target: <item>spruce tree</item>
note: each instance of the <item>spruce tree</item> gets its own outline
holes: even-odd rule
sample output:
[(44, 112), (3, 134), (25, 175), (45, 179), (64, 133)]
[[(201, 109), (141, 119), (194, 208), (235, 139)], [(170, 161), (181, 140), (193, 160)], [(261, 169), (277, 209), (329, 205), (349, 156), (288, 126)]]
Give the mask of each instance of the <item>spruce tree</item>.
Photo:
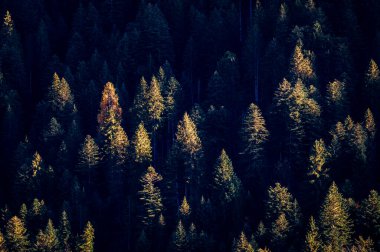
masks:
[(151, 228), (160, 215), (163, 209), (163, 207), (160, 189), (155, 185), (162, 180), (162, 176), (156, 172), (152, 166), (148, 166), (146, 173), (140, 178), (141, 190), (137, 193), (139, 194), (142, 207), (142, 212), (140, 217), (143, 225), (149, 228)]
[(95, 237), (94, 233), (94, 229), (89, 221), (87, 223), (83, 232), (80, 238), (80, 240), (78, 244), (78, 251), (81, 252), (93, 252), (94, 250), (94, 241)]
[(134, 136), (132, 140), (133, 151), (134, 157), (133, 157), (135, 162), (143, 164), (148, 164), (152, 159), (152, 153), (151, 142), (148, 133), (145, 128), (143, 123), (140, 123), (137, 128)]
[(214, 167), (213, 181), (212, 185), (215, 195), (215, 200), (221, 204), (227, 204), (238, 199), (240, 195), (242, 188), (241, 182), (235, 173), (232, 162), (223, 148), (219, 157), (216, 161)]
[(338, 251), (351, 243), (352, 225), (348, 210), (346, 201), (340, 193), (335, 183), (333, 182), (329, 189), (326, 197), (321, 209), (320, 217), (321, 233), (324, 242), (324, 246), (331, 245), (333, 251)]
[(10, 251), (16, 251), (25, 252), (29, 251), (30, 247), (30, 243), (28, 237), (27, 231), (25, 227), (23, 222), (16, 216), (13, 216), (8, 222), (6, 226), (6, 234), (7, 246)]

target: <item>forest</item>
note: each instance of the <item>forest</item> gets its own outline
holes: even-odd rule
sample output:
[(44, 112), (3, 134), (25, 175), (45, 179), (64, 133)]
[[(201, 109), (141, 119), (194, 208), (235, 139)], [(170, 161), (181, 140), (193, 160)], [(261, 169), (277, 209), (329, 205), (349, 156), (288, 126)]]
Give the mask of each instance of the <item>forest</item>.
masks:
[(0, 0), (0, 252), (185, 251), (280, 252), (369, 252), (380, 251), (380, 137), (376, 128), (380, 121), (380, 0), (18, 0)]

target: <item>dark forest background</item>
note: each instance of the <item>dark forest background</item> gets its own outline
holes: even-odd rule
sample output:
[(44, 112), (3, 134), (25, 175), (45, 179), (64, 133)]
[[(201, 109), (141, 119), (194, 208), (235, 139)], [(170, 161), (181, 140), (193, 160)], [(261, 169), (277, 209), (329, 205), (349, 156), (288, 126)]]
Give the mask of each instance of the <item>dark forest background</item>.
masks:
[(380, 60), (380, 0), (338, 0), (159, 0), (155, 1), (109, 0), (1, 0), (0, 71), (0, 251), (311, 251), (380, 251), (380, 204), (379, 137), (375, 131), (380, 119), (380, 71), (377, 64)]

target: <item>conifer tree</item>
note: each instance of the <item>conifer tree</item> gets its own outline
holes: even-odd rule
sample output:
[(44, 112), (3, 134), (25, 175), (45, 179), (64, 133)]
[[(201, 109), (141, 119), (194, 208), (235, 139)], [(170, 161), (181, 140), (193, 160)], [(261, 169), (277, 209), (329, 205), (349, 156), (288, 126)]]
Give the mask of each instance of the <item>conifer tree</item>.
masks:
[(234, 252), (254, 252), (254, 250), (251, 245), (248, 241), (244, 233), (245, 232), (241, 232), (241, 233), (238, 240), (234, 240), (232, 250)]
[(309, 221), (309, 225), (308, 230), (306, 234), (305, 247), (305, 251), (310, 252), (316, 252), (320, 251), (321, 246), (321, 242), (318, 228), (313, 217), (314, 216), (311, 216)]
[(59, 246), (59, 243), (57, 235), (57, 231), (58, 230), (54, 229), (53, 223), (51, 219), (49, 219), (46, 227), (44, 231), (40, 230), (36, 238), (36, 242), (35, 247), (36, 251), (46, 251), (46, 252), (50, 251), (54, 251), (58, 250)]
[(149, 163), (152, 159), (152, 153), (151, 142), (148, 133), (145, 128), (143, 123), (140, 123), (137, 128), (134, 136), (132, 140), (134, 159), (135, 162), (145, 164)]
[(27, 231), (25, 227), (23, 222), (16, 216), (13, 216), (8, 222), (6, 226), (6, 234), (7, 246), (10, 251), (16, 251), (25, 252), (29, 251), (30, 247), (30, 243), (28, 237)]
[(327, 93), (326, 97), (327, 103), (327, 111), (331, 117), (334, 123), (339, 120), (343, 120), (346, 115), (347, 117), (348, 104), (347, 100), (346, 85), (345, 83), (335, 79), (334, 81), (328, 83), (327, 88)]
[(326, 181), (329, 177), (329, 173), (328, 175), (329, 168), (325, 167), (326, 163), (328, 163), (330, 156), (330, 154), (327, 149), (323, 140), (324, 139), (319, 139), (314, 142), (309, 159), (309, 164), (310, 162), (308, 175), (309, 177), (309, 182), (312, 184), (316, 184), (318, 188), (318, 190), (322, 190), (324, 185)]
[(242, 187), (240, 180), (235, 173), (232, 164), (232, 162), (224, 149), (221, 152), (221, 153), (214, 166), (214, 171), (213, 184), (212, 184), (215, 194), (215, 199), (221, 204), (227, 204), (239, 198)]
[(5, 239), (4, 236), (0, 230), (0, 251), (2, 252), (6, 252), (8, 251), (6, 245)]
[(325, 246), (330, 245), (333, 251), (341, 250), (345, 246), (351, 244), (352, 224), (347, 207), (345, 200), (338, 190), (338, 188), (334, 182), (329, 189), (323, 205), (321, 210), (320, 217), (321, 233)]
[(89, 221), (87, 223), (84, 230), (82, 236), (81, 234), (80, 240), (78, 244), (78, 251), (83, 252), (93, 252), (94, 250), (94, 241), (95, 237), (94, 233), (94, 229)]
[(161, 194), (160, 190), (156, 184), (162, 180), (162, 176), (156, 172), (152, 166), (148, 166), (146, 173), (140, 178), (141, 189), (138, 193), (140, 197), (140, 200), (142, 204), (142, 211), (141, 220), (144, 226), (152, 227), (153, 223), (157, 220), (163, 209)]
[(79, 151), (79, 159), (78, 164), (79, 168), (82, 173), (86, 174), (88, 182), (88, 185), (91, 185), (93, 176), (96, 168), (99, 163), (100, 159), (99, 147), (98, 146), (94, 140), (90, 135), (87, 135)]
[(159, 127), (162, 120), (162, 115), (164, 111), (164, 100), (161, 94), (161, 88), (156, 77), (154, 76), (153, 76), (148, 90), (147, 93), (147, 105), (148, 119), (147, 124), (151, 130), (152, 132), (156, 131)]
[(180, 219), (181, 219), (184, 224), (188, 224), (191, 212), (191, 208), (186, 198), (186, 196), (184, 196), (184, 197), (181, 204), (179, 208), (178, 214)]
[(58, 233), (59, 240), (60, 242), (59, 246), (61, 250), (67, 251), (71, 251), (70, 244), (71, 232), (71, 228), (67, 213), (65, 212), (67, 211), (62, 211)]
[(265, 121), (258, 106), (252, 103), (249, 107), (247, 111), (243, 120), (242, 136), (244, 143), (244, 152), (249, 158), (250, 163), (254, 167), (250, 167), (251, 171), (247, 175), (253, 176), (256, 168), (260, 169), (261, 162), (262, 162), (264, 146), (267, 141), (268, 141), (269, 133), (266, 127)]
[[(313, 64), (310, 57), (311, 52), (309, 51), (304, 51), (303, 49), (303, 45), (302, 41), (299, 40), (296, 45), (290, 62), (291, 68), (290, 70), (292, 79), (295, 81), (299, 78), (303, 81), (308, 84), (314, 84), (315, 86), (316, 77), (315, 73), (313, 69)], [(305, 55), (305, 53), (307, 54), (309, 55)]]
[(122, 164), (126, 161), (127, 155), (127, 147), (129, 144), (128, 138), (124, 130), (121, 125), (122, 115), (122, 110), (119, 105), (119, 99), (113, 84), (109, 81), (105, 86), (103, 92), (100, 104), (100, 111), (98, 117), (99, 131), (103, 139), (104, 143), (103, 149), (105, 153), (112, 162), (117, 165)]
[(198, 235), (195, 224), (193, 223), (191, 223), (189, 229), (187, 236), (189, 245), (189, 250), (192, 251), (197, 251), (198, 247)]
[(380, 82), (380, 71), (376, 62), (372, 59), (371, 58), (368, 69), (365, 75), (365, 91), (366, 97), (368, 100), (370, 107), (377, 110), (374, 112), (379, 112), (378, 108), (379, 106), (379, 102)]
[(380, 197), (376, 190), (371, 190), (367, 198), (363, 200), (358, 211), (358, 224), (364, 229), (365, 233), (366, 234), (371, 235), (372, 238), (377, 239), (380, 237), (380, 232), (378, 228), (380, 224)]
[(134, 112), (138, 120), (138, 121), (142, 122), (147, 123), (148, 117), (147, 105), (148, 95), (148, 86), (146, 81), (144, 77), (141, 77), (141, 78), (137, 87), (136, 95), (134, 99), (132, 111)]
[(48, 93), (49, 103), (51, 104), (53, 111), (62, 111), (67, 108), (65, 107), (68, 105), (73, 105), (74, 100), (73, 99), (73, 95), (71, 94), (71, 90), (67, 82), (63, 77), (60, 81), (58, 74), (54, 72), (52, 84), (49, 89)]
[(177, 117), (177, 116), (182, 99), (182, 89), (181, 85), (177, 79), (175, 77), (171, 76), (167, 82), (166, 86), (164, 88), (164, 105), (166, 113), (167, 116), (169, 120), (172, 120)]
[(372, 142), (375, 138), (376, 130), (376, 126), (374, 117), (370, 109), (368, 108), (365, 113), (364, 118), (364, 126), (368, 133), (369, 137), (369, 138)]
[(290, 229), (289, 223), (286, 217), (285, 213), (281, 213), (272, 225), (271, 230), (272, 242), (275, 247), (280, 248), (284, 246), (285, 242), (288, 237)]
[(186, 232), (185, 228), (184, 228), (181, 220), (180, 219), (177, 226), (172, 236), (171, 246), (171, 250), (180, 252), (181, 251), (186, 251), (188, 247), (187, 235)]

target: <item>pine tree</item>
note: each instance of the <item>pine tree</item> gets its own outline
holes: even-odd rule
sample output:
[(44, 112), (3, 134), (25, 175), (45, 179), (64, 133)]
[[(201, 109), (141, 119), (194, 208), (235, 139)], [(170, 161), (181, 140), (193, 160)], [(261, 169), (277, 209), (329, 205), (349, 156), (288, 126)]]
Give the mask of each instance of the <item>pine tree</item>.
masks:
[(187, 113), (185, 113), (182, 121), (180, 121), (177, 127), (176, 139), (182, 152), (187, 153), (192, 156), (195, 155), (201, 150), (202, 146), (200, 138), (198, 136), (197, 131), (197, 127)]
[(163, 209), (161, 194), (160, 190), (156, 184), (162, 180), (162, 176), (158, 174), (152, 166), (149, 166), (145, 174), (141, 177), (140, 181), (141, 185), (141, 190), (138, 192), (142, 206), (142, 211), (141, 220), (144, 226), (151, 227), (155, 222), (161, 213)]
[(100, 161), (100, 157), (99, 148), (95, 141), (94, 140), (90, 135), (87, 135), (79, 151), (79, 157), (78, 166), (81, 172), (87, 175), (88, 181), (87, 180), (88, 185), (91, 185), (93, 176), (94, 176), (95, 170)]
[(324, 245), (331, 245), (334, 252), (335, 251), (339, 251), (345, 246), (351, 244), (352, 224), (347, 207), (345, 200), (341, 194), (339, 193), (338, 188), (334, 182), (330, 187), (321, 210), (320, 217), (321, 232), (324, 243)]
[(247, 111), (243, 120), (242, 134), (242, 138), (244, 142), (244, 152), (249, 158), (249, 164), (251, 164), (250, 171), (246, 174), (249, 176), (258, 175), (254, 172), (259, 172), (255, 169), (260, 169), (262, 164), (263, 152), (265, 144), (268, 140), (269, 134), (268, 130), (267, 130), (265, 121), (258, 106), (252, 103), (249, 107)]
[(81, 252), (93, 252), (94, 250), (94, 241), (95, 237), (94, 233), (94, 229), (89, 221), (87, 223), (82, 235), (81, 234), (80, 240), (78, 244), (78, 251)]
[(143, 123), (140, 123), (138, 127), (132, 140), (133, 151), (134, 155), (134, 161), (138, 163), (146, 164), (152, 161), (152, 153), (151, 142), (148, 133), (145, 128)]
[(52, 84), (49, 88), (48, 93), (48, 101), (51, 105), (52, 110), (57, 113), (64, 112), (64, 113), (68, 113), (73, 112), (74, 106), (74, 98), (71, 92), (70, 86), (64, 78), (60, 79), (57, 73), (54, 73), (53, 78)]
[(134, 99), (132, 111), (134, 112), (136, 116), (138, 121), (145, 123), (147, 123), (148, 117), (147, 105), (148, 95), (148, 86), (146, 81), (144, 77), (141, 77), (140, 81), (137, 87), (136, 95)]
[(212, 186), (214, 190), (215, 194), (215, 200), (221, 204), (227, 204), (239, 198), (242, 187), (240, 180), (235, 173), (232, 164), (232, 162), (224, 149), (221, 152), (221, 153), (214, 166), (214, 171), (213, 182)]
[(308, 252), (316, 252), (320, 251), (321, 245), (320, 237), (318, 228), (313, 217), (314, 216), (311, 216), (309, 221), (309, 225), (308, 230), (306, 235), (305, 246), (305, 251)]
[(16, 216), (13, 216), (8, 222), (6, 226), (6, 234), (7, 246), (10, 251), (16, 251), (25, 252), (29, 251), (30, 247), (30, 243), (28, 239), (28, 234), (23, 222)]
[(186, 231), (185, 228), (184, 228), (181, 220), (179, 220), (178, 224), (175, 231), (172, 236), (171, 246), (171, 250), (180, 252), (181, 251), (186, 251), (187, 247), (188, 249), (188, 244)]
[(58, 250), (59, 243), (57, 235), (57, 231), (58, 230), (54, 229), (53, 223), (51, 219), (49, 219), (46, 227), (44, 231), (40, 230), (36, 238), (36, 242), (35, 247), (36, 251), (42, 251), (46, 252), (50, 251), (54, 251)]
[(254, 252), (254, 250), (251, 245), (248, 241), (244, 233), (245, 232), (241, 232), (240, 236), (238, 240), (234, 240), (232, 250), (234, 252)]

